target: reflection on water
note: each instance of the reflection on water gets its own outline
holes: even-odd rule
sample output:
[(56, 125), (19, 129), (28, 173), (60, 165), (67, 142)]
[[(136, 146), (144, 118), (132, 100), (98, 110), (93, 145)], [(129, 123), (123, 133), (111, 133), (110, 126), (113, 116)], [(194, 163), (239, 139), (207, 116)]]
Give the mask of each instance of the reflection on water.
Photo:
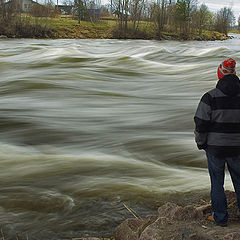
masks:
[[(226, 57), (240, 58), (238, 35), (233, 39), (221, 42), (134, 41), (100, 40), (0, 40), (0, 131), (0, 226), (10, 236), (17, 233), (28, 236), (32, 239), (59, 239), (91, 235), (96, 236), (107, 236), (117, 224), (130, 215), (122, 205), (127, 203), (143, 216), (153, 211), (157, 206), (170, 199), (183, 203), (194, 201), (200, 195), (208, 196), (209, 182), (204, 153), (197, 150), (193, 138), (193, 115), (201, 95), (215, 85), (217, 65)], [(229, 180), (226, 185), (230, 187)]]

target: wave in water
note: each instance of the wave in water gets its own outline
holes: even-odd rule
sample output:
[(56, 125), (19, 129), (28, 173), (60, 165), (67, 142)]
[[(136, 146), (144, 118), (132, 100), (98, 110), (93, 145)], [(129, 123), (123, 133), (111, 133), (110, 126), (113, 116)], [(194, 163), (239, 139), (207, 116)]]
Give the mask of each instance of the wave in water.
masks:
[[(0, 164), (0, 220), (4, 231), (15, 238), (15, 233), (29, 234), (29, 239), (57, 239), (90, 235), (108, 236), (113, 228), (129, 214), (123, 206), (125, 202), (143, 215), (149, 214), (166, 200), (172, 200), (184, 203), (194, 201), (199, 195), (208, 196), (209, 180), (204, 153), (197, 150), (194, 142), (193, 129), (193, 116), (200, 97), (207, 90), (215, 86), (217, 65), (226, 57), (239, 58), (239, 38), (221, 42), (133, 41), (102, 40), (0, 40), (0, 114)], [(226, 186), (230, 188), (230, 180), (228, 175)]]

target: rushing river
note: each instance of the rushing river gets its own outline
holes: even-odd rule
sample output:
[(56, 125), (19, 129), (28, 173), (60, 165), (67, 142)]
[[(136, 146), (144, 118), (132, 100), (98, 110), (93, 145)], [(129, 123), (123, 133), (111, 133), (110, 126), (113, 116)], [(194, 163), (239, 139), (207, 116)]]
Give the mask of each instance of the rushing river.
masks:
[[(209, 196), (209, 180), (204, 152), (198, 151), (194, 143), (193, 128), (193, 116), (201, 95), (206, 91), (215, 86), (217, 65), (225, 58), (232, 57), (238, 61), (237, 71), (240, 72), (240, 37), (235, 34), (235, 38), (225, 41), (205, 42), (96, 40), (0, 40), (0, 227), (6, 238), (16, 238), (16, 234), (25, 239), (68, 239), (85, 236), (109, 236), (116, 225), (131, 215), (123, 205), (125, 203), (143, 217), (152, 212), (165, 201), (172, 200), (184, 203), (194, 201), (200, 196)], [(231, 188), (230, 176), (227, 176), (226, 188)]]

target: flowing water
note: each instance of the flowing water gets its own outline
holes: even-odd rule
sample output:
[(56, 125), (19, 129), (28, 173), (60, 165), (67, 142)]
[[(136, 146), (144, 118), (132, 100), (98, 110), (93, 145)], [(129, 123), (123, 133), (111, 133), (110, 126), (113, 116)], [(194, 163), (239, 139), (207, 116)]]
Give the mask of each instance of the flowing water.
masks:
[[(209, 180), (204, 152), (198, 151), (194, 143), (193, 128), (193, 116), (199, 100), (202, 94), (215, 86), (217, 65), (225, 58), (232, 57), (238, 61), (240, 57), (240, 37), (236, 35), (227, 41), (203, 42), (153, 41), (132, 40), (130, 41), (110, 40), (0, 40), (0, 227), (6, 236), (14, 238), (17, 234), (26, 239), (69, 239), (88, 235), (101, 237), (111, 235), (114, 227), (131, 214), (123, 207), (124, 202), (143, 217), (152, 212), (166, 200), (175, 200), (184, 204), (195, 200), (200, 196), (208, 196), (209, 188)], [(226, 185), (231, 189), (231, 183), (228, 175)]]

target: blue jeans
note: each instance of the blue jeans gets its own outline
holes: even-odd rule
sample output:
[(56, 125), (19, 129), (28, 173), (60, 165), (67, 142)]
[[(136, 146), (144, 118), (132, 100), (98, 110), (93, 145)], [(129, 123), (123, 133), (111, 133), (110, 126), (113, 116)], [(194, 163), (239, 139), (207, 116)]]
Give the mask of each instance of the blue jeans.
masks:
[(227, 201), (224, 189), (225, 168), (225, 164), (227, 164), (228, 168), (237, 197), (238, 203), (238, 207), (240, 210), (240, 156), (232, 157), (221, 158), (215, 157), (206, 151), (208, 163), (208, 167), (211, 181), (211, 196), (213, 215), (214, 219), (216, 223), (223, 224), (227, 223), (228, 218), (227, 207)]

